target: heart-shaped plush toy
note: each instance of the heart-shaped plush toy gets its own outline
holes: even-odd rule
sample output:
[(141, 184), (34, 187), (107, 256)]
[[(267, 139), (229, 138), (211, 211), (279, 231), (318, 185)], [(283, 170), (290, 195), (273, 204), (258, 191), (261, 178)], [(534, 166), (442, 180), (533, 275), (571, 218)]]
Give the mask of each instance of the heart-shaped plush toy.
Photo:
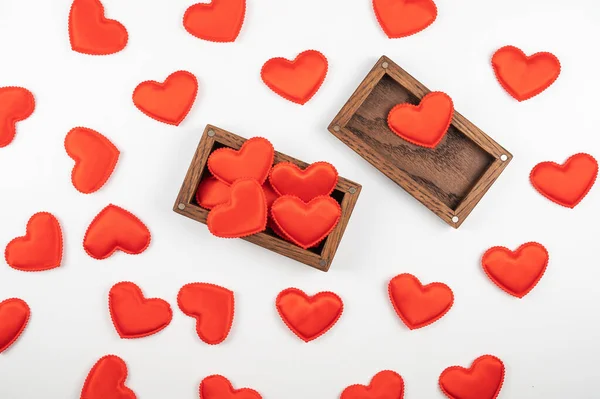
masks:
[(263, 66), (261, 72), (262, 79), (269, 88), (279, 95), (288, 100), (302, 105), (309, 101), (316, 93), (319, 89), (324, 81), (328, 70), (328, 62), (326, 57), (320, 52), (313, 50), (309, 50), (301, 53), (292, 61), (279, 57), (268, 60)]
[(128, 33), (126, 29), (120, 22), (105, 18), (104, 12), (104, 8), (100, 0), (74, 0), (72, 4), (69, 16), (69, 35), (72, 49), (77, 52), (92, 55), (106, 55), (118, 52), (125, 48), (128, 41)]
[(199, 390), (200, 399), (262, 399), (262, 396), (255, 390), (248, 388), (234, 389), (229, 380), (220, 375), (212, 375), (203, 379), (200, 385)]
[(428, 148), (435, 148), (443, 138), (447, 132), (453, 118), (454, 110), (452, 99), (447, 94), (440, 92), (431, 92), (422, 98), (421, 103), (417, 106), (407, 103), (399, 104), (392, 108), (388, 115), (388, 125), (391, 130), (403, 139), (411, 143)]
[(198, 83), (196, 78), (192, 73), (185, 71), (176, 71), (167, 77), (163, 84), (155, 81), (146, 81), (139, 84), (135, 89), (133, 93), (133, 101), (136, 107), (146, 115), (156, 120), (167, 124), (178, 125), (186, 118), (192, 107), (196, 98), (198, 90)]
[(449, 311), (453, 304), (454, 299), (452, 290), (445, 284), (437, 282), (428, 284), (423, 286), (417, 278), (410, 274), (400, 274), (392, 279), (388, 286), (389, 297), (395, 310), (398, 315), (409, 329), (416, 329), (421, 328), (433, 323), (441, 318)]
[(35, 100), (33, 94), (27, 89), (20, 87), (0, 87), (0, 148), (4, 147), (11, 143), (16, 133), (16, 123), (28, 118), (33, 112), (35, 108)]
[(196, 319), (196, 331), (200, 339), (206, 343), (213, 345), (218, 344), (224, 341), (228, 335), (232, 326), (234, 314), (234, 293), (226, 288), (217, 285), (206, 283), (190, 283), (182, 287), (179, 292), (177, 298), (177, 302), (180, 309), (187, 315)]
[(126, 210), (110, 203), (91, 222), (85, 234), (83, 245), (87, 254), (96, 259), (104, 259), (109, 257), (117, 250), (130, 254), (139, 254), (146, 250), (149, 245), (151, 240), (151, 236), (150, 232), (144, 223), (134, 215)]
[(128, 373), (126, 364), (122, 359), (114, 355), (106, 355), (98, 360), (89, 373), (85, 381), (81, 394), (80, 399), (136, 399), (136, 395), (132, 390), (125, 386), (125, 382)]
[(245, 142), (238, 151), (231, 148), (221, 148), (212, 152), (207, 161), (208, 167), (213, 176), (227, 184), (231, 184), (235, 181), (242, 178), (251, 178), (257, 180), (261, 185), (265, 182), (268, 176), (273, 163), (275, 152), (273, 146), (268, 140), (261, 137), (253, 137)]
[[(201, 180), (195, 195), (197, 203), (202, 207), (206, 209), (211, 209), (218, 205), (228, 202), (231, 194), (231, 189), (229, 185), (211, 176), (207, 176)], [(270, 209), (271, 205), (279, 196), (273, 189), (268, 181), (266, 181), (262, 186), (267, 204), (267, 208)]]
[(442, 372), (439, 378), (439, 384), (441, 389), (446, 396), (451, 399), (497, 399), (503, 384), (505, 372), (505, 368), (503, 362), (496, 357), (489, 355), (484, 355), (475, 360), (469, 369), (458, 366), (453, 366), (446, 369)]
[(52, 269), (60, 266), (62, 261), (63, 243), (62, 233), (59, 222), (52, 214), (45, 212), (41, 212), (33, 215), (29, 220), (27, 224), (25, 236), (15, 238), (8, 243), (5, 250), (5, 258), (7, 263), (13, 268), (24, 271), (42, 271)]
[(302, 201), (307, 202), (318, 196), (327, 196), (331, 194), (337, 185), (338, 177), (338, 172), (330, 163), (324, 162), (317, 162), (310, 165), (303, 170), (294, 164), (289, 162), (281, 162), (273, 167), (270, 173), (269, 178), (271, 185), (276, 192), (281, 195), (292, 195), (300, 198)]
[(24, 330), (28, 322), (30, 315), (30, 309), (26, 302), (18, 298), (10, 298), (0, 302), (0, 354), (8, 348), (18, 339)]
[(245, 15), (246, 4), (246, 0), (212, 0), (209, 4), (202, 3), (194, 4), (187, 9), (184, 15), (183, 22), (184, 28), (192, 35), (198, 38), (215, 42), (233, 42), (239, 34), (243, 24)]
[(549, 52), (541, 52), (528, 56), (523, 51), (516, 47), (512, 46), (505, 46), (496, 51), (492, 58), (492, 64), (497, 80), (506, 91), (513, 97), (519, 101), (525, 101), (541, 93), (556, 81), (561, 71), (561, 66), (557, 57)]
[(373, 7), (378, 21), (383, 30), (389, 38), (399, 38), (409, 36), (417, 33), (423, 30), (432, 24), (437, 17), (437, 8), (433, 0), (373, 0)]
[(385, 370), (376, 374), (371, 380), (368, 386), (358, 384), (347, 387), (342, 393), (340, 399), (403, 399), (404, 395), (404, 382), (401, 376), (393, 371)]

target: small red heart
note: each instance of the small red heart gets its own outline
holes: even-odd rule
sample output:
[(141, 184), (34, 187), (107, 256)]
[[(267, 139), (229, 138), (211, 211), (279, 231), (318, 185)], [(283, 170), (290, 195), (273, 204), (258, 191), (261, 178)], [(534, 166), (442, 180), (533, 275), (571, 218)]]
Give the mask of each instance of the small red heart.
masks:
[(528, 56), (523, 51), (516, 47), (512, 46), (505, 46), (496, 51), (492, 58), (492, 64), (497, 80), (506, 91), (513, 97), (519, 101), (525, 101), (541, 93), (556, 81), (561, 71), (561, 66), (557, 57), (549, 52), (541, 52)]
[(106, 55), (116, 53), (124, 49), (128, 41), (128, 33), (126, 29), (120, 22), (105, 18), (103, 4), (98, 0), (74, 0), (71, 7), (69, 17), (69, 35), (72, 49), (77, 52), (92, 55)]
[(209, 4), (202, 3), (194, 4), (187, 9), (184, 15), (183, 22), (184, 28), (192, 35), (198, 38), (215, 42), (231, 42), (235, 41), (241, 30), (245, 18), (246, 0), (213, 0)]
[(26, 302), (18, 298), (11, 298), (0, 302), (0, 353), (4, 352), (7, 349), (18, 339), (26, 327), (27, 324), (30, 317), (30, 309)]
[(33, 112), (35, 108), (35, 100), (33, 94), (27, 89), (19, 87), (0, 87), (0, 148), (4, 147), (11, 143), (16, 133), (16, 123), (28, 118)]
[(399, 38), (409, 36), (417, 33), (423, 30), (432, 24), (437, 17), (438, 11), (435, 3), (431, 0), (373, 0), (373, 6), (378, 22), (386, 34), (390, 38)]
[(496, 357), (489, 355), (484, 355), (475, 360), (469, 369), (458, 366), (449, 367), (442, 372), (439, 378), (439, 384), (441, 389), (446, 396), (451, 399), (497, 399), (503, 384), (505, 372), (505, 367), (501, 360)]
[(75, 165), (72, 171), (72, 182), (75, 188), (79, 191), (87, 194), (92, 193), (100, 189), (106, 182), (111, 175), (117, 163), (120, 153), (118, 149), (103, 135), (91, 129), (81, 127), (77, 127), (69, 131), (65, 139), (65, 148), (68, 155), (75, 161)]
[(109, 292), (109, 308), (112, 321), (118, 333), (121, 338), (142, 338), (156, 333), (162, 330), (171, 322), (172, 316), (172, 311), (170, 305), (164, 300), (155, 298), (147, 299), (143, 296), (141, 289), (135, 284), (130, 282), (121, 282), (114, 285)]
[(291, 195), (299, 197), (302, 201), (307, 202), (318, 196), (327, 196), (331, 194), (337, 185), (338, 179), (338, 173), (334, 166), (326, 162), (317, 162), (310, 165), (303, 170), (294, 164), (289, 162), (283, 162), (274, 166), (271, 171), (269, 176), (269, 180), (274, 190), (281, 195)]
[(109, 257), (117, 250), (130, 254), (139, 254), (146, 250), (149, 245), (151, 240), (151, 236), (150, 232), (144, 223), (134, 215), (124, 209), (112, 204), (108, 204), (91, 222), (85, 234), (83, 245), (87, 254), (96, 259), (104, 259)]
[(230, 185), (235, 181), (242, 178), (251, 178), (257, 180), (261, 185), (265, 182), (273, 164), (274, 154), (274, 149), (272, 144), (268, 140), (261, 137), (253, 137), (245, 142), (238, 151), (231, 148), (221, 148), (212, 152), (208, 159), (208, 168), (212, 175), (225, 183)]
[(292, 61), (279, 57), (268, 60), (263, 66), (261, 72), (262, 79), (267, 86), (277, 94), (288, 100), (302, 105), (309, 101), (316, 93), (319, 89), (324, 81), (328, 70), (328, 62), (326, 57), (320, 52), (313, 50), (309, 50), (301, 53)]
[(13, 268), (23, 271), (42, 271), (52, 269), (60, 266), (62, 261), (63, 243), (62, 233), (59, 222), (52, 214), (45, 212), (35, 213), (29, 220), (26, 229), (26, 235), (22, 237), (18, 237), (9, 242), (5, 250), (5, 258), (7, 263)]
[(342, 393), (340, 399), (402, 399), (404, 396), (404, 381), (400, 375), (393, 371), (387, 370), (378, 373), (372, 378), (368, 386), (358, 384), (347, 387)]
[(392, 279), (388, 286), (389, 297), (396, 312), (408, 328), (412, 330), (424, 327), (433, 323), (441, 318), (449, 311), (453, 304), (454, 299), (452, 290), (445, 284), (437, 282), (428, 284), (423, 286), (417, 278), (410, 274), (400, 274)]
[(135, 89), (133, 93), (133, 101), (136, 107), (147, 116), (163, 123), (174, 125), (179, 125), (186, 117), (190, 111), (196, 98), (198, 90), (198, 83), (196, 77), (188, 71), (176, 71), (167, 77), (163, 84), (155, 81), (146, 81), (139, 84)]
[(407, 103), (397, 104), (388, 114), (388, 125), (391, 130), (403, 139), (413, 144), (429, 148), (435, 148), (441, 141), (447, 132), (453, 117), (454, 109), (452, 100), (447, 94), (440, 92), (431, 92), (422, 98), (421, 103), (417, 106)]
[(306, 342), (314, 340), (327, 332), (337, 322), (341, 315), (343, 310), (343, 303), (340, 297), (332, 292), (321, 292), (311, 296), (296, 288), (289, 288), (280, 292), (277, 297), (276, 302), (277, 311), (284, 322), (291, 331), (297, 336)]
[(199, 390), (200, 399), (262, 399), (262, 396), (255, 390), (248, 388), (234, 389), (229, 380), (220, 375), (212, 375), (203, 379), (200, 385)]
[(126, 364), (122, 359), (114, 355), (108, 355), (99, 359), (90, 371), (85, 381), (81, 394), (80, 399), (136, 399), (136, 395), (132, 390), (125, 386), (125, 382), (128, 373)]

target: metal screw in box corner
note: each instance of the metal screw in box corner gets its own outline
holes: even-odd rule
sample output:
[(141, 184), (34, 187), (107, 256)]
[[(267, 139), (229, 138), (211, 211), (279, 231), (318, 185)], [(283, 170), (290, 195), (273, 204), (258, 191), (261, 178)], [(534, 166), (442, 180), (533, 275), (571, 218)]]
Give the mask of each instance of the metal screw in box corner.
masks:
[(333, 128), (334, 131), (338, 132), (340, 131), (340, 127), (337, 125), (336, 124)]
[(208, 134), (209, 137), (213, 137), (215, 134), (214, 130), (210, 129), (212, 130), (209, 130), (207, 134)]
[(327, 265), (327, 261), (323, 259), (321, 259), (319, 263), (321, 267), (325, 267)]
[(383, 68), (388, 68), (389, 66), (388, 62), (383, 62), (382, 65)]
[(185, 209), (185, 204), (181, 203), (179, 204), (178, 205), (178, 209), (183, 210)]
[(453, 218), (452, 216), (452, 222), (454, 223), (458, 223), (459, 219), (458, 216), (454, 216)]
[(352, 188), (349, 188), (348, 192), (351, 194), (355, 194), (357, 190), (356, 189), (355, 187), (350, 187)]

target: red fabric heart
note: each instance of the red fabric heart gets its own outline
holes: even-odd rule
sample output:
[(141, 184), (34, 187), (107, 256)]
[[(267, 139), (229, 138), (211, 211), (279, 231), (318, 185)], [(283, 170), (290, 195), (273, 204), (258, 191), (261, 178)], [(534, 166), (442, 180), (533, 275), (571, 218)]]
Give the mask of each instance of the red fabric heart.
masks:
[(124, 209), (112, 204), (108, 204), (91, 222), (85, 234), (83, 245), (87, 254), (96, 259), (104, 259), (109, 257), (117, 250), (130, 254), (139, 254), (146, 250), (149, 245), (151, 240), (151, 236), (150, 232), (144, 223), (134, 215)]
[(400, 375), (393, 371), (386, 370), (380, 372), (373, 377), (368, 386), (360, 385), (358, 384), (347, 387), (342, 393), (340, 399), (403, 399), (404, 395), (404, 381)]
[(390, 38), (399, 38), (409, 36), (417, 33), (423, 30), (432, 24), (437, 17), (438, 10), (435, 4), (432, 0), (373, 0), (373, 6), (377, 20), (385, 33)]
[(302, 105), (309, 101), (316, 93), (324, 82), (328, 69), (328, 62), (326, 57), (320, 52), (313, 50), (308, 50), (301, 53), (292, 61), (279, 57), (268, 60), (263, 66), (261, 72), (262, 79), (267, 86), (277, 94), (288, 100)]
[(274, 166), (271, 171), (269, 176), (269, 180), (274, 190), (281, 195), (291, 195), (299, 197), (302, 201), (307, 202), (318, 196), (327, 196), (331, 194), (337, 185), (338, 179), (338, 173), (334, 166), (326, 162), (317, 162), (310, 165), (303, 170), (294, 164), (289, 162), (283, 162)]
[(234, 389), (229, 380), (220, 375), (212, 375), (203, 379), (200, 385), (199, 390), (200, 399), (262, 399), (262, 396), (255, 390), (248, 388)]
[(396, 312), (407, 327), (411, 330), (421, 328), (433, 323), (441, 318), (449, 311), (453, 304), (454, 298), (452, 290), (445, 284), (437, 282), (428, 284), (423, 286), (417, 278), (410, 274), (400, 274), (393, 278), (388, 285), (388, 291), (390, 300)]
[(79, 191), (87, 194), (92, 193), (100, 189), (106, 182), (111, 175), (115, 167), (119, 157), (120, 151), (105, 136), (91, 129), (81, 127), (77, 127), (69, 131), (65, 139), (65, 148), (67, 153), (75, 162), (71, 177), (74, 187)]
[[(231, 190), (229, 185), (219, 180), (212, 176), (207, 176), (201, 180), (196, 193), (196, 200), (199, 205), (206, 209), (211, 209), (218, 205), (228, 202), (231, 194)], [(272, 204), (279, 196), (273, 189), (268, 181), (266, 181), (262, 186), (267, 204), (267, 208), (270, 208)]]
[(207, 4), (201, 3), (195, 4), (189, 7), (184, 14), (183, 23), (185, 29), (192, 35), (198, 38), (215, 42), (231, 42), (235, 41), (241, 30), (245, 18), (246, 0), (213, 0)]
[(573, 208), (578, 205), (591, 189), (595, 182), (598, 174), (598, 163), (590, 154), (580, 153), (572, 156), (562, 165), (552, 162), (544, 162), (540, 163), (534, 167), (530, 174), (530, 180), (535, 189), (546, 198), (564, 207)]
[(122, 359), (114, 355), (107, 355), (98, 360), (89, 373), (85, 381), (81, 394), (80, 399), (136, 399), (136, 395), (132, 390), (125, 386), (125, 382), (128, 373), (126, 364)]
[(441, 389), (446, 396), (451, 399), (496, 399), (498, 396), (502, 387), (505, 373), (505, 367), (501, 360), (496, 357), (489, 355), (484, 355), (475, 360), (469, 369), (458, 366), (449, 367), (442, 372), (439, 378), (439, 384)]
[(7, 263), (13, 268), (23, 271), (42, 271), (52, 269), (60, 266), (62, 261), (63, 243), (62, 233), (59, 222), (52, 214), (45, 212), (35, 213), (29, 220), (26, 229), (26, 235), (22, 237), (18, 237), (10, 241), (6, 247), (5, 252), (5, 258)]
[(128, 41), (128, 33), (125, 27), (117, 21), (105, 18), (103, 4), (98, 0), (74, 0), (71, 7), (69, 17), (69, 35), (72, 49), (77, 52), (92, 55), (106, 55), (116, 53), (124, 49)]
[(207, 165), (209, 170), (213, 176), (227, 184), (231, 184), (235, 181), (242, 178), (252, 178), (263, 184), (266, 180), (273, 164), (274, 154), (274, 149), (272, 144), (268, 140), (261, 137), (253, 137), (245, 142), (238, 151), (231, 148), (221, 148), (212, 152), (208, 159)]
[(7, 349), (18, 339), (26, 327), (27, 324), (30, 317), (30, 309), (26, 302), (18, 298), (10, 298), (0, 302), (0, 353), (4, 352)]
[(282, 232), (297, 245), (305, 249), (315, 246), (330, 234), (332, 230), (336, 227), (341, 217), (342, 211), (339, 203), (332, 198), (327, 196), (316, 197), (307, 203), (296, 197), (290, 196), (282, 196), (273, 203), (271, 210), (271, 214), (274, 221)]
[(221, 343), (227, 338), (232, 326), (234, 314), (234, 293), (226, 288), (217, 285), (206, 283), (190, 283), (182, 287), (178, 293), (177, 300), (179, 308), (187, 315), (196, 319), (196, 331), (200, 339), (206, 343), (213, 345)]
[(176, 71), (167, 77), (163, 84), (155, 81), (146, 81), (139, 84), (135, 89), (133, 93), (133, 101), (136, 107), (147, 116), (163, 123), (174, 125), (179, 125), (186, 117), (190, 111), (195, 101), (198, 90), (198, 83), (196, 78), (192, 73), (185, 71)]
[(35, 108), (35, 100), (33, 94), (27, 89), (19, 87), (0, 87), (0, 148), (4, 147), (11, 143), (16, 133), (16, 123), (28, 118), (33, 112)]
[(310, 296), (298, 289), (294, 288), (289, 288), (280, 292), (276, 299), (276, 304), (277, 310), (280, 316), (289, 329), (297, 336), (306, 342), (314, 340), (327, 332), (337, 322), (341, 315), (343, 310), (343, 303), (340, 297), (334, 293), (326, 291)]
[(545, 247), (538, 243), (534, 242), (530, 242), (522, 245), (514, 252), (504, 247), (493, 247), (486, 251), (482, 258), (482, 265), (485, 272), (490, 279), (500, 288), (511, 295), (522, 298), (530, 292), (535, 287), (542, 277), (546, 269), (549, 259), (549, 255)]
[(454, 110), (452, 99), (447, 94), (440, 92), (432, 92), (423, 97), (419, 105), (417, 106), (407, 103), (398, 104), (388, 113), (388, 122), (389, 128), (401, 138), (413, 144), (429, 148), (435, 148), (441, 141), (447, 132), (453, 118)]
[(528, 56), (523, 51), (516, 47), (512, 46), (505, 46), (496, 51), (492, 58), (492, 64), (497, 80), (506, 91), (513, 97), (519, 101), (525, 101), (539, 94), (545, 90), (557, 80), (561, 70), (560, 62), (556, 56), (548, 52), (541, 52)]
[(143, 296), (141, 289), (135, 284), (131, 282), (121, 282), (114, 285), (109, 292), (109, 308), (112, 321), (115, 328), (121, 338), (140, 338), (152, 335), (164, 329), (172, 320), (172, 311), (170, 305), (164, 300), (155, 298), (147, 299)]

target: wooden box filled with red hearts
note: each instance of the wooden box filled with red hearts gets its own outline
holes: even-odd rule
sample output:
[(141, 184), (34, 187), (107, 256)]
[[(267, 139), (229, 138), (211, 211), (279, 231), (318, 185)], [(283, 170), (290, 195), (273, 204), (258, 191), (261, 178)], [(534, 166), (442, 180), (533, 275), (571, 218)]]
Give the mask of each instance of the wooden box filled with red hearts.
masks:
[[(460, 226), (512, 159), (512, 155), (463, 116), (454, 110), (452, 100), (444, 93), (431, 91), (387, 57), (382, 56), (328, 127), (329, 131), (455, 229)], [(439, 112), (444, 100), (450, 110), (440, 117)], [(438, 134), (432, 128), (440, 119)], [(395, 127), (404, 122), (402, 129)]]
[[(259, 137), (246, 139), (212, 125), (207, 125), (188, 170), (173, 208), (175, 212), (207, 225), (212, 234), (221, 237), (238, 237), (267, 249), (323, 271), (328, 271), (333, 260), (361, 190), (361, 185), (339, 176), (333, 166), (325, 162), (316, 162), (311, 165), (275, 151), (269, 141)], [(254, 173), (256, 179), (248, 178)], [(261, 151), (269, 156), (261, 156)]]

